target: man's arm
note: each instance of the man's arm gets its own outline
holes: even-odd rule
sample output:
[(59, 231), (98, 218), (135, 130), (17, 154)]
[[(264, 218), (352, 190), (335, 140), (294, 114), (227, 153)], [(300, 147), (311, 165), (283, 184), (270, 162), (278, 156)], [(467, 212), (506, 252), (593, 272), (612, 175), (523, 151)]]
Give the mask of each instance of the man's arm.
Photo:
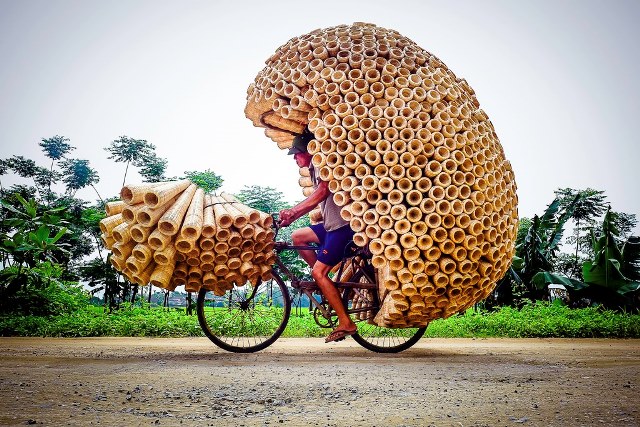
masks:
[(296, 220), (312, 210), (321, 202), (331, 195), (328, 187), (328, 183), (325, 181), (319, 181), (317, 188), (304, 200), (292, 208), (283, 210), (279, 214), (282, 226), (288, 226)]

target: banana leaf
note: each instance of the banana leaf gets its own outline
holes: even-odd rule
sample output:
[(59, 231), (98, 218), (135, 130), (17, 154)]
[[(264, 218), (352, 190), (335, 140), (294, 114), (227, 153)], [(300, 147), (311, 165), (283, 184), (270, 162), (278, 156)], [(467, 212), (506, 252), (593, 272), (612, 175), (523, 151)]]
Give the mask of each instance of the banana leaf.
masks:
[(620, 262), (614, 259), (606, 259), (603, 264), (588, 261), (583, 264), (583, 277), (586, 283), (603, 287), (616, 292), (621, 295), (637, 290), (640, 286), (640, 282), (632, 281), (627, 279), (620, 270)]
[(631, 280), (640, 281), (640, 237), (636, 236), (632, 236), (627, 239), (622, 248), (622, 266), (621, 271), (625, 277)]
[(524, 266), (524, 261), (521, 257), (514, 255), (512, 259), (512, 261), (511, 268), (512, 268), (519, 271), (520, 269), (521, 271)]
[(557, 274), (545, 271), (536, 273), (533, 277), (532, 281), (538, 289), (543, 289), (546, 285), (551, 284), (561, 284), (573, 290), (580, 290), (589, 286), (586, 283)]

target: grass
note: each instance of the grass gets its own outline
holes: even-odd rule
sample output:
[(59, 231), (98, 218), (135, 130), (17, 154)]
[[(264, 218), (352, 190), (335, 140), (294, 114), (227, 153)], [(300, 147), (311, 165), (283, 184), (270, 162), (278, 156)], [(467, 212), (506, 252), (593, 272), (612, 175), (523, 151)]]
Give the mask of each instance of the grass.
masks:
[[(491, 312), (469, 310), (463, 314), (433, 321), (427, 329), (425, 337), (569, 337), (640, 338), (640, 314), (617, 313), (596, 308), (572, 309), (559, 305), (539, 302), (525, 307), (519, 310), (507, 307)], [(14, 316), (0, 317), (0, 336), (90, 337), (109, 336), (186, 337), (203, 335), (195, 315), (187, 317), (182, 310), (171, 310), (139, 308), (127, 309), (108, 314), (98, 307), (90, 307), (70, 315), (46, 317), (36, 316)], [(329, 332), (316, 325), (309, 313), (303, 309), (297, 315), (294, 309), (283, 337), (323, 337)]]

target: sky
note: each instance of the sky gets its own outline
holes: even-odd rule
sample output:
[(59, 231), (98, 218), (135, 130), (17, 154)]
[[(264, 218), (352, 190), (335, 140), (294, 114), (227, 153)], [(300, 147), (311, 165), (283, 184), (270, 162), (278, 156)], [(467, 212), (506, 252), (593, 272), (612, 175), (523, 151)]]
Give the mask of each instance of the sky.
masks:
[[(125, 165), (108, 160), (105, 147), (122, 135), (151, 142), (159, 156), (168, 159), (168, 176), (182, 175), (185, 171), (210, 169), (224, 178), (223, 190), (234, 193), (249, 185), (270, 186), (282, 192), (289, 203), (303, 199), (295, 163), (243, 115), (247, 88), (273, 51), (291, 38), (321, 28), (362, 21), (397, 30), (440, 59), (459, 76), (467, 79), (494, 126), (517, 180), (520, 216), (527, 217), (542, 213), (558, 188), (603, 189), (614, 210), (640, 215), (640, 148), (637, 124), (640, 120), (640, 25), (640, 1), (547, 0), (539, 1), (348, 1), (296, 2), (220, 1), (0, 0), (0, 159), (19, 154), (49, 166), (38, 145), (41, 139), (63, 134), (76, 148), (70, 156), (88, 160), (101, 177), (97, 189), (105, 197), (116, 195), (121, 188)], [(127, 183), (139, 183), (142, 177), (130, 171)], [(77, 194), (88, 200), (96, 200), (90, 189)], [(11, 184), (13, 177), (3, 176), (2, 185)]]

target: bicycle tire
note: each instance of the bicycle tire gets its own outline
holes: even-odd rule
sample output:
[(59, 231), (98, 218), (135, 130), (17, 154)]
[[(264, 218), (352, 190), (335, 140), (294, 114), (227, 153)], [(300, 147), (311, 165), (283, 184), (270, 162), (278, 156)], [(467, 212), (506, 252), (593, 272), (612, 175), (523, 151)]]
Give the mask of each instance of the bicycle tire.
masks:
[[(381, 353), (397, 353), (405, 350), (411, 347), (419, 341), (426, 331), (426, 327), (418, 328), (388, 328), (380, 327), (369, 321), (377, 314), (373, 311), (364, 319), (356, 319), (352, 318), (358, 326), (358, 332), (351, 337), (361, 346), (371, 351)], [(364, 281), (367, 283), (376, 283), (360, 268), (354, 275), (351, 281), (357, 282)], [(352, 298), (350, 290), (348, 289), (343, 292), (343, 304), (348, 311), (351, 308)], [(372, 299), (371, 306), (377, 306), (377, 290), (369, 290)]]
[[(276, 273), (272, 271), (272, 279), (259, 283), (253, 302), (246, 299), (251, 296), (252, 286), (248, 283), (242, 286), (236, 286), (221, 296), (214, 296), (213, 292), (203, 289), (198, 293), (197, 308), (197, 314), (199, 323), (205, 335), (217, 346), (227, 351), (239, 353), (249, 353), (263, 350), (275, 342), (283, 332), (288, 322), (291, 309), (291, 302), (288, 290), (284, 282)], [(214, 301), (214, 307), (207, 306), (207, 301)], [(282, 307), (277, 306), (281, 299)], [(256, 336), (255, 332), (263, 332)], [(256, 300), (260, 300), (256, 305)]]

